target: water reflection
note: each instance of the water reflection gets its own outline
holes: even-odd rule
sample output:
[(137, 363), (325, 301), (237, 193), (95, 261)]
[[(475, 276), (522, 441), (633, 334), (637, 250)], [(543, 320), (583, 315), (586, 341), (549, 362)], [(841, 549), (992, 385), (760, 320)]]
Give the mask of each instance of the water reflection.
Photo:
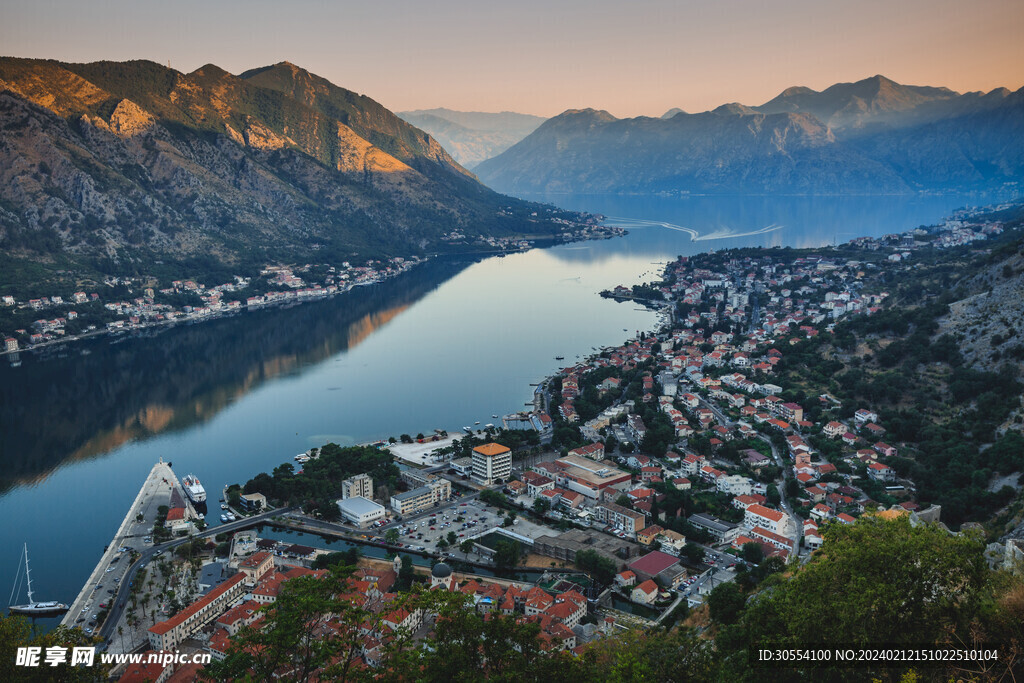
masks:
[(273, 377), (287, 375), (357, 345), (406, 310), (410, 305), (472, 263), (466, 259), (436, 260), (374, 287), (364, 287), (329, 300), (285, 309), (269, 309), (199, 324), (162, 328), (136, 337), (102, 338), (71, 343), (43, 354), (21, 353), (21, 367), (0, 364), (0, 412), (0, 492), (20, 483), (37, 483), (61, 463), (103, 455), (128, 442), (207, 421), (229, 405)]

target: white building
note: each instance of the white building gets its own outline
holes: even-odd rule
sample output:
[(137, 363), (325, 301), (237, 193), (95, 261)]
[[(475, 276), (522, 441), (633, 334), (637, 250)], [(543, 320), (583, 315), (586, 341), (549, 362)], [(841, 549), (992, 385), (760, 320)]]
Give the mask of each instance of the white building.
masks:
[(512, 461), (511, 449), (496, 443), (488, 443), (474, 448), (472, 454), (472, 478), (477, 484), (490, 485), (498, 481), (505, 482), (510, 478)]
[(374, 491), (372, 478), (368, 475), (363, 473), (342, 481), (342, 500), (359, 497), (372, 500)]
[(340, 511), (345, 519), (362, 528), (368, 527), (373, 522), (386, 518), (386, 508), (364, 497), (357, 496), (336, 501)]

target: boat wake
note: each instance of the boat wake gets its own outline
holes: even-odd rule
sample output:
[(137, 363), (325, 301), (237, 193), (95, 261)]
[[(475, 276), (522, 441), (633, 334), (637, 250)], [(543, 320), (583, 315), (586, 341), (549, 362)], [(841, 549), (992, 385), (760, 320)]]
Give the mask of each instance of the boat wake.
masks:
[(628, 229), (634, 229), (652, 227), (660, 227), (686, 233), (691, 236), (691, 241), (704, 241), (752, 236), (769, 233), (783, 228), (782, 224), (772, 224), (756, 230), (743, 232), (732, 232), (727, 229), (719, 230), (706, 234), (702, 234), (695, 229), (666, 222), (640, 219), (608, 217), (608, 221), (614, 221), (617, 227), (622, 227)]

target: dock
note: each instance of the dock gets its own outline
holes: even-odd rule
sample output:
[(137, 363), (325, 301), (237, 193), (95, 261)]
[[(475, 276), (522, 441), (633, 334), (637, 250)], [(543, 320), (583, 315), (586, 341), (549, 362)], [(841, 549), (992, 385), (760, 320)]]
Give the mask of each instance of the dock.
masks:
[[(169, 464), (161, 460), (154, 465), (114, 536), (100, 558), (97, 564), (62, 620), (61, 625), (69, 627), (79, 626), (86, 629), (94, 614), (101, 610), (100, 604), (116, 600), (120, 582), (133, 562), (119, 548), (127, 547), (139, 552), (144, 550), (143, 539), (150, 535), (158, 514), (158, 507), (170, 504), (172, 490), (183, 491)], [(195, 511), (186, 500), (189, 511), (194, 515)]]

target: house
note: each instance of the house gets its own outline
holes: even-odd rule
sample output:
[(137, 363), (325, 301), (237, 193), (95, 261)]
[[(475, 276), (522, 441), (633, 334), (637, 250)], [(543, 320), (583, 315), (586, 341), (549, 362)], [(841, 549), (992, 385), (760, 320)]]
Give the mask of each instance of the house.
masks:
[(661, 544), (661, 550), (669, 554), (678, 555), (682, 550), (686, 543), (686, 537), (678, 532), (669, 529), (663, 531), (658, 534), (657, 539)]
[(654, 542), (657, 536), (665, 530), (661, 527), (656, 525), (651, 525), (637, 532), (637, 540), (644, 545), (649, 545)]
[(584, 446), (568, 451), (568, 455), (573, 456), (585, 457), (594, 460), (600, 460), (604, 459), (605, 449), (604, 443), (596, 442), (588, 445)]
[(840, 437), (848, 431), (847, 427), (841, 423), (834, 421), (830, 421), (823, 429), (823, 434), (829, 438), (836, 438)]
[(880, 454), (886, 457), (895, 457), (897, 454), (897, 449), (894, 447), (883, 442), (878, 442), (871, 447)]
[(618, 573), (615, 577), (615, 584), (622, 587), (635, 586), (637, 578), (635, 573), (629, 570)]
[(766, 498), (764, 496), (757, 494), (746, 494), (742, 495), (737, 495), (732, 502), (733, 506), (744, 511), (753, 504), (762, 504), (766, 502)]
[(631, 593), (631, 600), (638, 603), (645, 604), (652, 604), (657, 599), (658, 591), (658, 586), (653, 580), (649, 579), (634, 588)]
[(744, 523), (748, 528), (761, 527), (778, 534), (784, 534), (788, 531), (789, 523), (789, 516), (780, 511), (768, 508), (759, 504), (753, 504), (746, 508), (744, 516)]
[(864, 409), (859, 409), (854, 413), (854, 418), (858, 425), (862, 426), (870, 422), (876, 422), (879, 420), (877, 413)]
[(875, 481), (886, 482), (890, 482), (895, 481), (895, 471), (885, 464), (874, 462), (869, 465), (867, 472), (869, 478)]

